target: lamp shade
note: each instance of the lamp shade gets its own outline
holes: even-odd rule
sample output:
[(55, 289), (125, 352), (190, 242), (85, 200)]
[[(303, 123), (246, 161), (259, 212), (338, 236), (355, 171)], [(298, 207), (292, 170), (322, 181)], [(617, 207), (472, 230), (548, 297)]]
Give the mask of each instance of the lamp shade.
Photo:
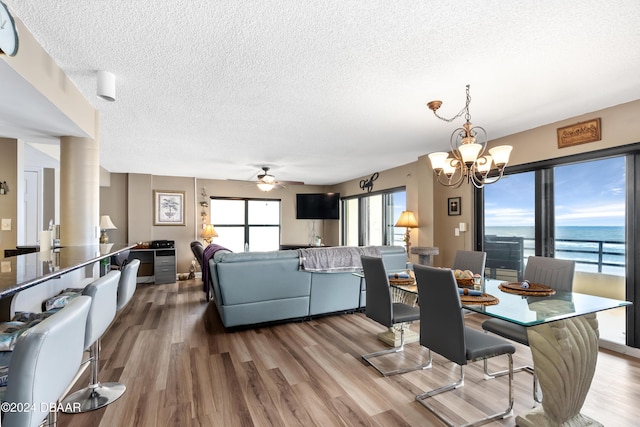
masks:
[(218, 237), (218, 234), (213, 225), (214, 224), (206, 224), (200, 236), (206, 239), (210, 239), (214, 237)]
[(509, 160), (510, 154), (512, 150), (512, 146), (505, 145), (501, 146), (494, 147), (489, 150), (490, 154), (493, 156), (493, 160), (496, 166), (503, 166), (507, 164)]
[(403, 211), (400, 216), (396, 224), (395, 223), (395, 227), (406, 227), (413, 228), (418, 227), (418, 223), (414, 213), (413, 211)]
[(118, 229), (117, 228), (113, 223), (109, 215), (104, 215), (102, 216), (101, 217), (99, 227), (103, 230), (114, 229)]

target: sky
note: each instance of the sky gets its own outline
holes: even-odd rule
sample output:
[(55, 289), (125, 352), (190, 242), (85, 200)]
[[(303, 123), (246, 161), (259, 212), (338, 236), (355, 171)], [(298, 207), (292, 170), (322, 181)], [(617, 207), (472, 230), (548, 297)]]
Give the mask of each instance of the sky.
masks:
[[(554, 168), (554, 180), (555, 216), (556, 226), (624, 226), (625, 210), (625, 157), (614, 158), (561, 166)], [(534, 193), (534, 171), (506, 176), (496, 183), (485, 186), (485, 223), (486, 227), (505, 226), (534, 226)]]

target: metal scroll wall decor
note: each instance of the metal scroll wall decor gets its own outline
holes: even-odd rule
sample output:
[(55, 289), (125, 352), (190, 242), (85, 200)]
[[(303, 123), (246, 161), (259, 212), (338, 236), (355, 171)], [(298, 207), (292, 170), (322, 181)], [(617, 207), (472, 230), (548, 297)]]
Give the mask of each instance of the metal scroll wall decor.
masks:
[(373, 189), (373, 183), (379, 176), (379, 174), (380, 173), (376, 172), (372, 174), (372, 175), (368, 180), (364, 179), (360, 181), (360, 187), (363, 191), (367, 191), (369, 194)]

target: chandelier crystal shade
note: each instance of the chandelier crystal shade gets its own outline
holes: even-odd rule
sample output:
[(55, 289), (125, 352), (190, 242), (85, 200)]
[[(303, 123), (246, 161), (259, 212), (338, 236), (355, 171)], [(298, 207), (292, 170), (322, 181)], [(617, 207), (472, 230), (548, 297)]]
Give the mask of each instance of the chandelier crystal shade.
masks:
[(470, 102), (469, 85), (466, 85), (466, 103), (464, 107), (457, 115), (450, 119), (439, 116), (437, 112), (443, 101), (431, 101), (426, 105), (433, 111), (435, 116), (443, 121), (450, 122), (464, 115), (466, 121), (461, 128), (454, 130), (450, 138), (451, 153), (435, 152), (428, 155), (438, 182), (443, 185), (458, 188), (464, 182), (471, 183), (478, 188), (482, 188), (484, 185), (494, 183), (500, 179), (508, 162), (512, 147), (507, 145), (494, 147), (488, 150), (490, 154), (484, 154), (487, 142), (487, 133), (484, 128), (472, 125), (469, 109)]

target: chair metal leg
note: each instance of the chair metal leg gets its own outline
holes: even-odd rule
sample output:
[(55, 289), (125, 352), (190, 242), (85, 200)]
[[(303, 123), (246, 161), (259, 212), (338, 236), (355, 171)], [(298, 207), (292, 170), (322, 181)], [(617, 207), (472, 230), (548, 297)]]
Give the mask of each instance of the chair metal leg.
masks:
[(91, 377), (89, 386), (75, 392), (65, 398), (62, 402), (62, 410), (66, 413), (83, 413), (101, 408), (111, 403), (121, 397), (126, 390), (126, 385), (114, 382), (104, 383), (100, 383), (98, 379), (99, 359), (100, 340), (97, 340), (90, 348), (90, 361)]
[[(464, 373), (463, 366), (460, 366), (460, 376), (458, 380), (452, 383), (442, 387), (417, 395), (415, 399), (421, 404), (429, 410), (447, 425), (451, 427), (456, 426), (447, 419), (442, 414), (425, 401), (429, 398), (441, 393), (455, 389), (464, 385)], [(509, 362), (509, 368), (506, 372), (509, 376), (508, 405), (506, 410), (463, 425), (463, 427), (479, 426), (495, 420), (506, 418), (512, 414), (514, 401), (513, 392), (513, 359), (511, 354), (507, 354)]]
[[(527, 365), (517, 367), (512, 369), (514, 373), (521, 372), (527, 372), (533, 375), (533, 399), (537, 404), (541, 404), (542, 400), (538, 393), (538, 379), (533, 366)], [(504, 370), (493, 372), (488, 372), (488, 366), (487, 359), (483, 360), (484, 373), (485, 379), (491, 379), (508, 374), (508, 370)]]
[(57, 410), (51, 410), (48, 414), (46, 422), (47, 422), (47, 426), (52, 427), (57, 427), (58, 415), (58, 414)]
[(361, 356), (368, 364), (375, 368), (378, 372), (384, 376), (389, 376), (413, 371), (423, 369), (431, 368), (431, 354), (429, 351), (429, 359), (427, 363), (416, 366), (404, 368), (388, 371), (384, 371), (373, 363), (370, 359), (384, 355), (401, 352), (404, 350), (405, 340), (405, 331), (406, 325), (402, 324), (400, 332), (401, 337), (400, 340), (400, 346), (367, 354)]

